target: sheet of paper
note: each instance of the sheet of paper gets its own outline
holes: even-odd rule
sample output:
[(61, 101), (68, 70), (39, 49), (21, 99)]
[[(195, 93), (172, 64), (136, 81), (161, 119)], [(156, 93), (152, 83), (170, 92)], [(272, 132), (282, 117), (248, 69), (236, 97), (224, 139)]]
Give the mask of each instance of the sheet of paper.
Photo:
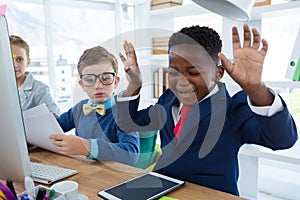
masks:
[(43, 115), (49, 113), (50, 113), (48, 109), (45, 104), (41, 104), (37, 106), (27, 110), (23, 111), (23, 114), (24, 118), (29, 119), (27, 118), (36, 117), (40, 115)]
[(48, 137), (52, 134), (64, 134), (64, 133), (57, 121), (52, 113), (49, 112), (46, 106), (40, 105), (42, 106), (39, 106), (23, 112), (24, 120), (25, 131), (26, 133), (26, 138), (28, 142), (29, 143), (40, 147), (54, 152), (59, 153), (58, 148), (52, 143), (53, 141)]

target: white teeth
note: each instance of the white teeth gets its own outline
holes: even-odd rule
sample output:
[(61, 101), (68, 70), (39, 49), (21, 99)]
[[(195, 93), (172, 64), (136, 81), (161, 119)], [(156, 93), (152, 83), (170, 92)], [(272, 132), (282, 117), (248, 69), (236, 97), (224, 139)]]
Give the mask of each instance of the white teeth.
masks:
[(185, 92), (181, 92), (179, 93), (186, 94), (190, 94), (194, 93), (193, 89), (192, 91)]

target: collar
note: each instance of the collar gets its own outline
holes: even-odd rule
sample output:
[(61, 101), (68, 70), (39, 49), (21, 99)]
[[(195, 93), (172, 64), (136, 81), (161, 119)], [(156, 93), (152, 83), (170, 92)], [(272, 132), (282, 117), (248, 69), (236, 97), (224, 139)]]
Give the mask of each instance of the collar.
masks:
[(27, 72), (25, 72), (26, 76), (26, 77), (23, 84), (22, 85), (19, 89), (24, 90), (31, 90), (33, 88), (34, 80), (35, 80), (32, 74), (33, 73)]
[[(211, 91), (202, 99), (197, 103), (199, 103), (215, 94), (220, 90), (218, 84), (215, 84), (215, 85)], [(181, 112), (183, 104), (181, 102), (178, 108), (178, 110), (176, 114), (176, 117), (179, 119)]]
[(115, 98), (114, 93), (110, 98), (103, 102), (95, 103), (94, 104), (90, 98), (87, 103), (87, 104), (92, 106), (96, 106), (101, 104), (105, 104), (105, 108), (108, 109), (109, 109), (115, 105)]

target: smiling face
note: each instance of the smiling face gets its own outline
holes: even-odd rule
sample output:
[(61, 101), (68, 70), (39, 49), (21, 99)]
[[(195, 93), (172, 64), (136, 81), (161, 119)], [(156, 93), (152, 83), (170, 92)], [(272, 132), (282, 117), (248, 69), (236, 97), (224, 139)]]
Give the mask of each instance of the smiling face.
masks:
[(171, 47), (169, 53), (169, 84), (170, 88), (181, 102), (185, 105), (191, 106), (196, 104), (208, 94), (212, 90), (216, 82), (222, 77), (218, 76), (219, 70), (215, 63), (204, 49), (200, 45), (184, 44), (180, 44)]
[[(80, 85), (87, 94), (89, 97), (93, 102), (94, 103), (98, 103), (103, 102), (107, 100), (111, 97), (119, 82), (120, 78), (116, 76), (115, 75), (113, 83), (109, 85), (104, 85), (100, 82), (99, 78), (97, 78), (95, 84), (92, 86), (85, 86), (82, 82), (82, 80), (78, 80)], [(81, 75), (89, 74), (93, 74), (97, 75), (102, 74), (107, 72), (111, 72), (115, 73), (114, 69), (110, 62), (106, 61), (105, 62), (101, 62), (97, 64), (91, 65), (86, 66), (82, 68)]]
[(26, 50), (18, 45), (16, 45), (12, 44), (11, 47), (13, 55), (14, 67), (16, 76), (18, 83), (24, 81), (26, 76), (25, 73), (25, 68), (30, 64), (30, 60), (27, 55), (26, 52)]

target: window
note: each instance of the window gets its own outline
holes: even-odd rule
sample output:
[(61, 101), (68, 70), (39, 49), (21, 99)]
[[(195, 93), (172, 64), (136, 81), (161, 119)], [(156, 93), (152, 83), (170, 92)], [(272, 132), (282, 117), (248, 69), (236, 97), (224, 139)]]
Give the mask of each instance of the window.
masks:
[[(264, 16), (261, 21), (262, 25), (262, 36), (268, 40), (269, 48), (264, 67), (263, 78), (267, 83), (269, 85), (284, 98), (299, 130), (300, 124), (300, 82), (293, 82), (285, 78), (286, 69), (287, 69), (300, 25), (300, 8), (295, 8), (285, 12), (280, 12)], [(261, 152), (268, 153), (270, 157), (261, 158), (259, 168), (259, 190), (266, 193), (270, 193), (281, 198), (288, 199), (298, 199), (300, 195), (298, 188), (300, 187), (299, 178), (300, 180), (300, 142), (299, 139), (292, 148), (285, 150), (275, 151), (261, 147), (259, 148)], [(272, 157), (272, 155), (278, 156), (280, 157)]]
[(50, 86), (53, 96), (57, 101), (62, 113), (75, 104), (77, 99), (82, 98), (81, 94), (76, 95), (78, 82), (77, 71), (76, 66), (80, 56), (85, 49), (100, 45), (115, 37), (117, 33), (134, 29), (133, 16), (134, 18), (134, 5), (123, 3), (113, 3), (116, 1), (106, 0), (97, 1), (63, 0), (32, 0), (28, 1), (10, 0), (0, 0), (0, 4), (7, 4), (7, 11), (6, 15), (8, 23), (10, 34), (20, 35), (27, 41), (30, 47), (31, 66), (26, 69), (34, 73), (34, 77)]

